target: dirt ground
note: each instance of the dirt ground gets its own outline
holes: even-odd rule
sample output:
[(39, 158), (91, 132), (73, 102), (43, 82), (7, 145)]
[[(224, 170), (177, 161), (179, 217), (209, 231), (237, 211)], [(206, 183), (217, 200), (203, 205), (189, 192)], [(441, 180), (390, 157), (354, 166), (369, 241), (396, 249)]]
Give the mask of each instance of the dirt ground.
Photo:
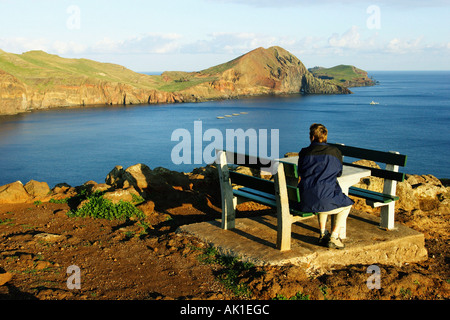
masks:
[[(319, 276), (308, 276), (301, 267), (294, 266), (272, 267), (255, 267), (217, 257), (209, 247), (194, 237), (175, 232), (179, 225), (220, 218), (220, 210), (216, 201), (190, 194), (187, 198), (170, 196), (170, 206), (159, 199), (153, 199), (156, 204), (155, 211), (146, 217), (147, 227), (137, 220), (120, 221), (90, 218), (68, 217), (67, 212), (71, 209), (67, 203), (37, 203), (0, 205), (0, 299), (81, 300), (174, 300), (209, 299), (213, 300), (244, 299), (297, 299), (320, 300), (376, 299), (383, 300), (448, 300), (450, 296), (449, 241), (448, 216), (421, 212), (397, 214), (397, 221), (424, 233), (429, 258), (424, 262), (399, 266), (379, 265), (381, 273), (381, 289), (368, 289), (367, 284), (367, 265), (354, 265), (334, 270)], [(267, 214), (268, 210), (252, 204), (238, 206), (240, 216), (259, 214)], [(79, 266), (80, 288), (70, 289), (76, 282), (70, 266)], [(1, 279), (9, 275), (13, 277), (1, 286)]]

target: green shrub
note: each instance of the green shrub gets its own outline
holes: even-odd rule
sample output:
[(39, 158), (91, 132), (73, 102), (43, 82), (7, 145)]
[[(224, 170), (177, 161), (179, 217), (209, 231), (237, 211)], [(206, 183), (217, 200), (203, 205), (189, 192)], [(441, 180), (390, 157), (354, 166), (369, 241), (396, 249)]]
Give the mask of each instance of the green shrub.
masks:
[(106, 219), (110, 220), (114, 219), (125, 220), (130, 218), (135, 217), (139, 219), (143, 219), (144, 217), (143, 213), (132, 204), (132, 203), (120, 200), (116, 205), (110, 200), (103, 198), (102, 193), (94, 193), (86, 198), (87, 201), (78, 209), (69, 211), (69, 216), (84, 217), (90, 217)]

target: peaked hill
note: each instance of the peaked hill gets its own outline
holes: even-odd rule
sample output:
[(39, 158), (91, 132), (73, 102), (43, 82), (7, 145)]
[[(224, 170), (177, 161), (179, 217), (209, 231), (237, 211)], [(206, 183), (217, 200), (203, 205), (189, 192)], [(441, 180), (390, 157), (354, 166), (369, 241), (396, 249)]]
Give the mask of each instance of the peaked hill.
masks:
[(0, 50), (0, 114), (15, 114), (32, 110), (71, 106), (191, 102), (219, 99), (236, 98), (240, 96), (294, 93), (317, 94), (345, 94), (351, 92), (343, 86), (314, 76), (297, 57), (280, 47), (271, 47), (267, 49), (258, 48), (231, 61), (197, 72), (165, 72), (161, 75), (147, 75), (134, 72), (120, 65), (98, 62), (86, 59), (69, 59), (39, 51), (32, 51), (21, 54), (12, 54)]

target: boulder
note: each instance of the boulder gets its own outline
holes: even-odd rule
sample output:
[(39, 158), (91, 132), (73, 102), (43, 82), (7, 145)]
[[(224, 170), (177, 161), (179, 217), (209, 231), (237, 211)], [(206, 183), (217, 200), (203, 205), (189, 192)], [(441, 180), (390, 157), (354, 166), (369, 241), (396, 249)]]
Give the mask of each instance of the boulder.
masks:
[(154, 185), (163, 182), (168, 184), (173, 187), (181, 187), (182, 190), (189, 190), (191, 187), (191, 183), (188, 175), (184, 173), (170, 170), (162, 167), (158, 167), (153, 170), (151, 175), (152, 179), (151, 184)]
[(149, 216), (153, 214), (154, 212), (155, 207), (155, 203), (152, 201), (147, 201), (143, 203), (136, 206), (137, 208), (143, 212), (145, 216)]
[(64, 183), (59, 183), (55, 185), (55, 186), (52, 190), (53, 193), (57, 194), (62, 193), (66, 193), (72, 190), (76, 190), (69, 185), (70, 184)]
[(62, 241), (66, 239), (66, 236), (57, 234), (43, 233), (39, 233), (33, 236), (36, 241), (43, 241), (53, 243)]
[(142, 191), (148, 187), (151, 180), (153, 176), (152, 171), (147, 165), (143, 164), (138, 164), (131, 166), (124, 170), (122, 166), (117, 166), (110, 171), (107, 176), (105, 180), (106, 184), (112, 186), (117, 189), (120, 188), (127, 188), (133, 186), (137, 190)]
[(133, 202), (133, 195), (138, 196), (139, 196), (139, 194), (134, 187), (128, 187), (130, 188), (122, 189), (118, 189), (113, 191), (107, 192), (103, 194), (103, 198), (107, 199), (111, 201), (116, 204), (120, 201)]
[(411, 211), (415, 209), (419, 209), (423, 211), (429, 211), (441, 208), (445, 210), (445, 201), (448, 200), (448, 188), (444, 187), (440, 180), (431, 175), (406, 175), (405, 181), (397, 183), (397, 194), (400, 198), (396, 205), (397, 209), (402, 209), (406, 211)]
[[(378, 192), (383, 192), (384, 184), (384, 179), (382, 178), (375, 177), (369, 176), (371, 177), (362, 178), (359, 183), (354, 186), (356, 187), (373, 191)], [(374, 161), (366, 160), (359, 160), (352, 163), (372, 168), (380, 168)]]
[[(396, 194), (399, 198), (396, 204), (396, 210), (411, 211), (416, 210), (420, 210), (425, 212), (435, 210), (445, 213), (449, 211), (448, 206), (449, 199), (448, 198), (448, 190), (439, 179), (431, 175), (408, 175), (407, 173), (405, 180), (397, 183)], [(369, 177), (367, 178), (362, 178), (360, 182), (354, 186), (357, 187), (383, 193), (384, 179), (375, 177)], [(355, 202), (355, 208), (370, 212), (378, 211), (366, 205), (364, 200), (356, 197), (351, 197)], [(354, 163), (379, 168), (379, 166), (373, 161), (361, 160)]]
[(152, 176), (152, 171), (147, 165), (143, 164), (137, 164), (127, 168), (123, 173), (123, 187), (127, 187), (132, 186), (141, 190), (142, 190), (148, 187)]
[(91, 193), (107, 191), (107, 190), (111, 189), (111, 186), (105, 183), (98, 184), (97, 182), (91, 180), (86, 182), (85, 182), (82, 187), (89, 191)]
[(28, 194), (23, 185), (21, 181), (17, 181), (0, 187), (0, 204), (7, 204), (22, 203), (30, 201), (31, 199), (30, 195)]
[(51, 191), (47, 183), (45, 182), (39, 182), (34, 180), (30, 180), (24, 187), (28, 194), (35, 198), (39, 197), (43, 197), (47, 196), (50, 192)]
[(8, 282), (12, 279), (12, 274), (7, 272), (5, 273), (0, 273), (0, 286), (2, 286)]
[(105, 183), (112, 186), (116, 188), (122, 188), (124, 179), (123, 176), (124, 172), (123, 167), (118, 165), (113, 168), (108, 174), (105, 180)]

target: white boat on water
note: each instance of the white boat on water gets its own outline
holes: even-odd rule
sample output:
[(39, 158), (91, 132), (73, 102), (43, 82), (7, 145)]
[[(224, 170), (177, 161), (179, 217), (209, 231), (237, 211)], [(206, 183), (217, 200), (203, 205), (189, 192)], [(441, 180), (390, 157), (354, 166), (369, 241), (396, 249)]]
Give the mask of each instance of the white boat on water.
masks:
[(380, 103), (372, 101), (370, 104), (371, 105), (377, 105)]

